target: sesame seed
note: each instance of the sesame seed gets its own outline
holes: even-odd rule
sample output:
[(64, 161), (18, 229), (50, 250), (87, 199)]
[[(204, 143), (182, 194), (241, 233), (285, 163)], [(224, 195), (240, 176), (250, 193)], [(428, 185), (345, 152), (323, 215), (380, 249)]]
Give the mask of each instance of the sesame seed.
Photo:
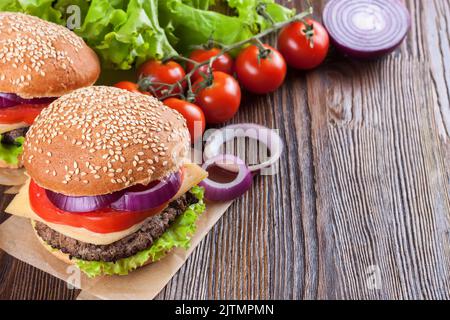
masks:
[[(156, 171), (154, 165), (160, 161), (165, 168), (173, 163), (166, 160), (169, 153), (168, 141), (175, 141), (186, 145), (177, 157), (185, 157), (189, 150), (188, 130), (184, 128), (184, 118), (178, 120), (173, 114), (171, 110), (152, 97), (127, 93), (115, 88), (98, 86), (79, 89), (58, 99), (43, 111), (27, 134), (39, 149), (44, 149), (46, 154), (51, 158), (53, 152), (58, 158), (58, 165), (66, 169), (59, 174), (68, 173), (64, 181), (79, 181), (79, 183), (101, 179), (107, 176), (112, 183), (131, 184), (133, 172), (143, 172), (150, 177)], [(60, 154), (62, 140), (66, 146), (70, 140), (72, 150), (66, 155), (67, 159)], [(170, 131), (166, 133), (160, 130), (170, 126)], [(128, 163), (131, 168), (124, 169), (122, 163)], [(35, 146), (30, 144), (29, 150)]]

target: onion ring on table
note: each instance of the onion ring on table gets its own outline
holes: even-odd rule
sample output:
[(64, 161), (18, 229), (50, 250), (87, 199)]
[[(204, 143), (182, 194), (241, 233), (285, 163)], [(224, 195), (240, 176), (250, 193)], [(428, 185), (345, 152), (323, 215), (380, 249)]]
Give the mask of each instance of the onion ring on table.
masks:
[(202, 168), (206, 171), (210, 166), (215, 165), (223, 164), (227, 165), (232, 164), (237, 166), (239, 171), (236, 177), (233, 181), (226, 183), (221, 183), (211, 180), (209, 177), (200, 182), (199, 185), (205, 188), (205, 198), (212, 201), (229, 201), (239, 197), (247, 191), (251, 187), (253, 179), (252, 174), (244, 162), (233, 155), (219, 155), (212, 158), (203, 164)]
[[(227, 126), (216, 131), (207, 139), (204, 150), (204, 160), (206, 161), (220, 154), (220, 149), (223, 144), (235, 138), (247, 137), (258, 141), (264, 144), (269, 149), (271, 154), (269, 159), (259, 164), (247, 166), (251, 173), (272, 166), (280, 159), (283, 148), (283, 143), (279, 135), (272, 129), (260, 125), (249, 123), (245, 123), (241, 124), (236, 124)], [(238, 167), (235, 165), (222, 165), (218, 164), (218, 166), (229, 171), (238, 172)]]

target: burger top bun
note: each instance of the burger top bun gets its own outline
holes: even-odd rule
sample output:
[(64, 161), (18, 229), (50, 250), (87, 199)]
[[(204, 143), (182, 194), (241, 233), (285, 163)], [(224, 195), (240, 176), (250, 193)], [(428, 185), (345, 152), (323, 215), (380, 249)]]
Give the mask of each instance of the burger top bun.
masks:
[(99, 60), (95, 53), (85, 44), (81, 38), (66, 28), (53, 23), (47, 22), (35, 17), (19, 13), (0, 12), (0, 92), (7, 93), (14, 93), (23, 98), (58, 97), (79, 88), (94, 84), (100, 73), (100, 67)]
[(40, 186), (58, 193), (74, 196), (87, 196), (107, 194), (137, 184), (147, 184), (154, 180), (158, 180), (180, 169), (190, 150), (190, 137), (184, 117), (176, 111), (169, 108), (153, 97), (112, 87), (96, 86), (77, 90), (56, 100), (40, 114), (28, 131), (24, 145), (23, 161), (28, 174)]

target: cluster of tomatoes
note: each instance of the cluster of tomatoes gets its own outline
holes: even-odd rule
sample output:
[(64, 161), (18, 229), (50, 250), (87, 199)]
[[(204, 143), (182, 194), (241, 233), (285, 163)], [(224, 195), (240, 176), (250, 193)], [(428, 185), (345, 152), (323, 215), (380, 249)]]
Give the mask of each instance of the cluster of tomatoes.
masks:
[[(160, 99), (168, 106), (178, 111), (186, 118), (191, 137), (193, 142), (203, 134), (206, 124), (218, 124), (230, 120), (238, 111), (241, 101), (241, 86), (248, 91), (257, 94), (265, 94), (276, 90), (284, 81), (288, 65), (296, 69), (307, 70), (315, 68), (323, 62), (328, 52), (329, 42), (329, 37), (327, 32), (321, 24), (309, 18), (306, 22), (294, 22), (283, 28), (278, 37), (278, 50), (266, 44), (250, 45), (242, 49), (235, 60), (227, 53), (223, 53), (214, 60), (212, 66), (212, 73), (207, 76), (209, 71), (208, 65), (203, 65), (193, 72), (190, 79), (195, 97), (191, 102), (174, 97), (164, 98), (169, 87), (173, 96), (179, 94), (186, 89), (186, 74), (195, 69), (195, 64), (188, 62), (185, 69), (177, 62), (173, 60), (164, 62), (153, 60), (148, 61), (141, 65), (138, 71), (139, 78), (146, 78), (152, 86), (151, 92), (142, 92), (146, 94), (151, 94)], [(189, 57), (189, 61), (200, 63), (208, 61), (222, 52), (219, 48), (193, 50)], [(139, 88), (136, 83), (124, 81), (115, 86), (132, 91), (139, 92)], [(201, 124), (202, 130), (194, 130), (194, 125)]]

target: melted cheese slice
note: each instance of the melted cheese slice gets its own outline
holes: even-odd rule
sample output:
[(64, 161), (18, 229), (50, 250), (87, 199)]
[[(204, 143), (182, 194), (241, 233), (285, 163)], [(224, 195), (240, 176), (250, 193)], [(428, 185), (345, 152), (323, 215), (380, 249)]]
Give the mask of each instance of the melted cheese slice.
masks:
[[(45, 223), (47, 225), (54, 230), (66, 236), (83, 242), (98, 245), (107, 245), (119, 240), (137, 231), (146, 221), (137, 224), (126, 230), (118, 232), (104, 234), (100, 233), (96, 233), (86, 229), (73, 227), (65, 225), (51, 223), (47, 222), (37, 215), (31, 208), (29, 200), (29, 184), (30, 180), (29, 179), (16, 196), (6, 209), (5, 212), (17, 216), (27, 218)], [(184, 179), (181, 187), (177, 194), (174, 196), (173, 200), (178, 198), (190, 190), (194, 186), (207, 177), (207, 172), (202, 169), (198, 166), (194, 164), (185, 164)]]
[(0, 124), (0, 134), (11, 131), (17, 129), (27, 127), (31, 126), (30, 125), (26, 123), (22, 122), (18, 123), (8, 124)]

